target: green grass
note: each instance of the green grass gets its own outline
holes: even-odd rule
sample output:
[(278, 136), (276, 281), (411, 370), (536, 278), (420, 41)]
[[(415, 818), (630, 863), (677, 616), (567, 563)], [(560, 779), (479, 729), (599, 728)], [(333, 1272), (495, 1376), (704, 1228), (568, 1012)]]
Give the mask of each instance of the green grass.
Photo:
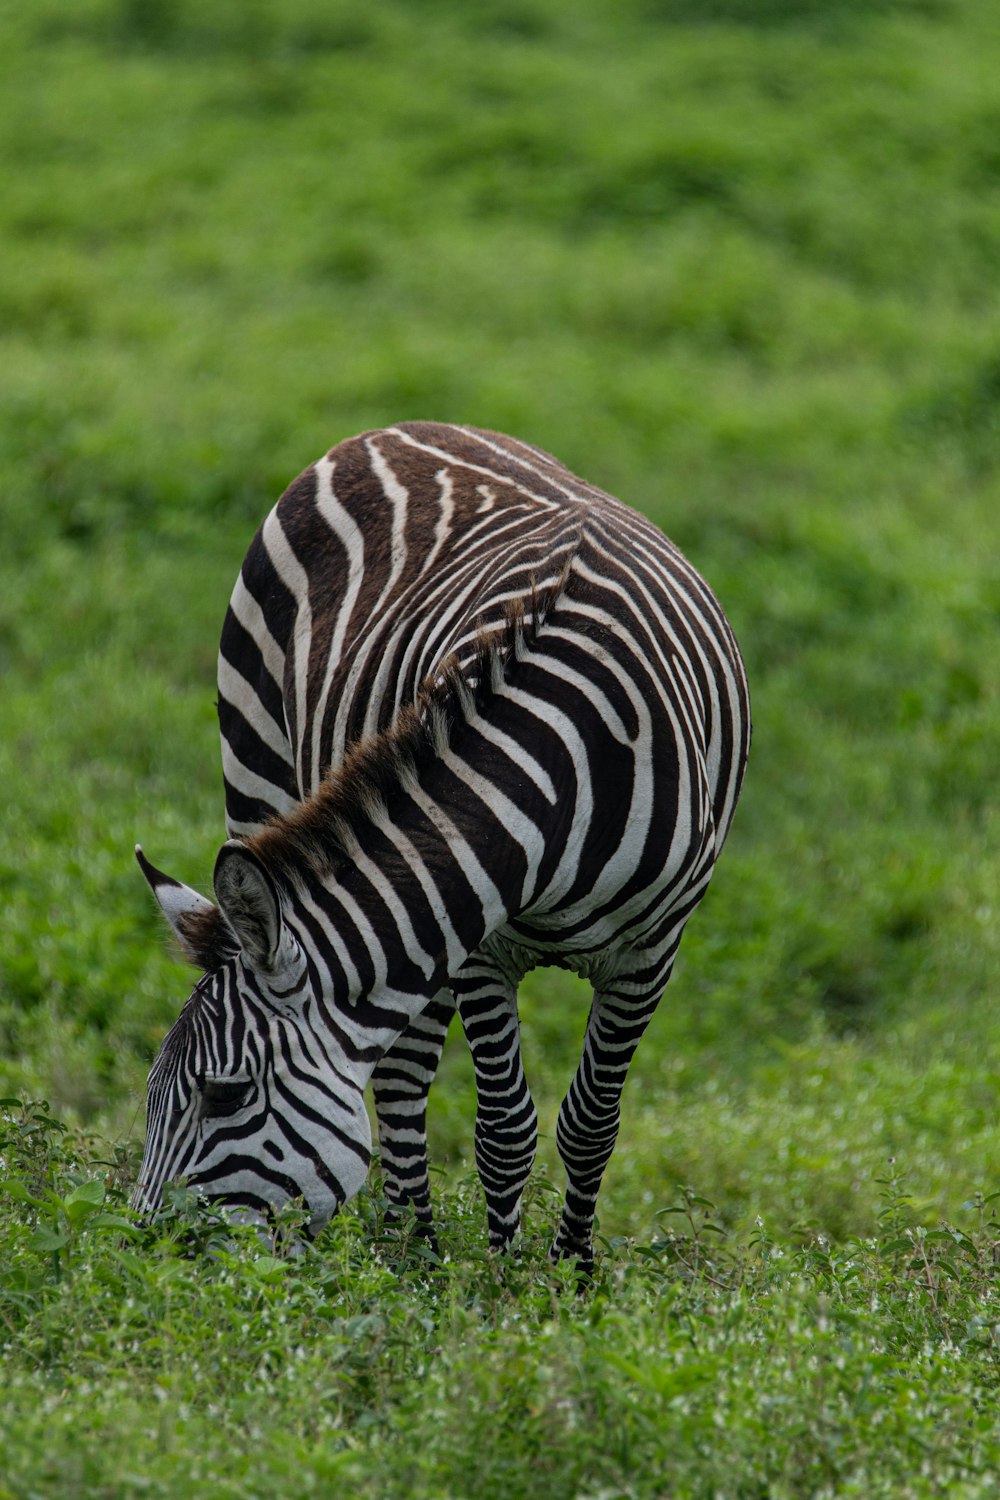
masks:
[(154, 1231), (133, 1229), (120, 1206), (120, 1162), (108, 1161), (102, 1178), (84, 1144), (67, 1138), (44, 1112), (8, 1109), (3, 1125), (3, 1156), (22, 1173), (9, 1182), (0, 1303), (11, 1349), (0, 1426), (5, 1455), (4, 1494), (274, 1496), (350, 1492), (372, 1497), (550, 1493), (555, 1497), (698, 1495), (986, 1495), (992, 1492), (1000, 1448), (994, 1413), (998, 1346), (992, 1241), (984, 1232), (986, 1204), (968, 1204), (969, 1227), (926, 1231), (915, 1222), (903, 1183), (892, 1173), (881, 1182), (877, 1227), (865, 1240), (781, 1245), (760, 1224), (745, 1249), (733, 1250), (704, 1199), (688, 1190), (659, 1212), (659, 1227), (648, 1242), (610, 1245), (592, 1286), (579, 1296), (569, 1267), (551, 1267), (544, 1252), (555, 1225), (553, 1194), (539, 1181), (529, 1197), (521, 1256), (500, 1266), (485, 1253), (478, 1192), (466, 1181), (442, 1194), (442, 1261), (401, 1228), (387, 1227), (377, 1185), (295, 1259), (179, 1199)]
[[(349, 5), (308, 0), (39, 0), (0, 8), (0, 581), (0, 1094), (47, 1101), (62, 1121), (41, 1175), (59, 1200), (108, 1175), (108, 1207), (82, 1197), (70, 1244), (55, 1252), (33, 1237), (66, 1211), (0, 1192), (0, 1496), (222, 1493), (506, 1494), (633, 1495), (986, 1494), (997, 1452), (991, 1210), (962, 1207), (1000, 1188), (996, 762), (1000, 738), (1000, 106), (1000, 17), (982, 0), (702, 0)], [(168, 1232), (124, 1245), (119, 1195), (141, 1133), (144, 1071), (191, 983), (169, 953), (130, 849), (205, 889), (224, 828), (212, 680), (221, 616), (252, 530), (291, 477), (335, 441), (363, 428), (414, 417), (473, 422), (535, 441), (658, 520), (715, 586), (742, 642), (753, 689), (755, 737), (746, 790), (726, 854), (635, 1067), (600, 1212), (605, 1249), (592, 1295), (571, 1297), (539, 1253), (559, 1172), (551, 1133), (586, 1015), (586, 991), (565, 975), (540, 971), (524, 984), (524, 1039), (544, 1136), (523, 1260), (502, 1273), (488, 1263), (471, 1167), (473, 1084), (461, 1038), (451, 1038), (430, 1119), (449, 1265), (435, 1273), (382, 1228), (376, 1191), (299, 1262), (262, 1263), (243, 1239), (218, 1259), (185, 1259)], [(682, 1183), (713, 1204), (712, 1255), (691, 1268), (661, 1230)], [(2, 1152), (5, 1177), (31, 1184), (22, 1118), (14, 1109)]]

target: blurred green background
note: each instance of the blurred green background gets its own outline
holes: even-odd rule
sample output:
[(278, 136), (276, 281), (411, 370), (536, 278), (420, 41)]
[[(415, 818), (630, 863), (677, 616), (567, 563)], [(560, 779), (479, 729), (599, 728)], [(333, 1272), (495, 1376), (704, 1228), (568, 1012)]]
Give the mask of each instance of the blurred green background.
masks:
[[(755, 740), (744, 800), (711, 893), (688, 931), (675, 978), (636, 1063), (602, 1209), (604, 1233), (643, 1232), (680, 1180), (711, 1196), (731, 1223), (863, 1231), (891, 1155), (928, 1216), (998, 1186), (997, 1018), (1000, 654), (1000, 9), (984, 0), (589, 0), (388, 0), (365, 8), (335, 0), (4, 0), (0, 8), (0, 674), (0, 1093), (28, 1093), (118, 1141), (141, 1135), (144, 1073), (191, 980), (173, 960), (130, 851), (137, 839), (163, 868), (205, 889), (223, 829), (213, 663), (228, 593), (256, 524), (294, 474), (345, 435), (408, 417), (477, 423), (535, 442), (654, 518), (713, 583), (742, 643), (754, 696)], [(554, 1176), (552, 1124), (586, 1018), (586, 991), (562, 974), (536, 973), (524, 985), (524, 1039)], [(451, 1040), (431, 1123), (438, 1163), (451, 1170), (471, 1160), (473, 1085), (460, 1037)]]

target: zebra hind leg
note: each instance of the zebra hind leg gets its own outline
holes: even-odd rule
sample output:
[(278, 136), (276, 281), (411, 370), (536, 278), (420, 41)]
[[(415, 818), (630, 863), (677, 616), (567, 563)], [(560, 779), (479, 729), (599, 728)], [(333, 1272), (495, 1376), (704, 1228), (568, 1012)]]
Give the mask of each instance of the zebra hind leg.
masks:
[(412, 1209), (421, 1235), (435, 1251), (437, 1247), (431, 1207), (426, 1129), (427, 1096), (438, 1066), (450, 1022), (455, 1012), (454, 999), (447, 990), (435, 998), (413, 1021), (375, 1068), (372, 1076), (381, 1163), (385, 1178), (385, 1193), (391, 1205), (400, 1210)]
[(521, 1201), (534, 1159), (537, 1142), (537, 1116), (523, 1069), (520, 1044), (516, 986), (481, 955), (467, 961), (454, 984), (462, 1024), (473, 1057), (477, 1087), (477, 1112), (475, 1132), (476, 1162), (485, 1197), (490, 1248), (498, 1253), (508, 1249), (519, 1228)]
[(595, 993), (585, 1036), (582, 1058), (558, 1115), (556, 1141), (567, 1175), (565, 1203), (551, 1251), (552, 1259), (575, 1258), (582, 1275), (591, 1275), (594, 1266), (593, 1225), (599, 1188), (618, 1135), (621, 1094), (631, 1060), (662, 993), (662, 983), (655, 993), (638, 997), (610, 990)]

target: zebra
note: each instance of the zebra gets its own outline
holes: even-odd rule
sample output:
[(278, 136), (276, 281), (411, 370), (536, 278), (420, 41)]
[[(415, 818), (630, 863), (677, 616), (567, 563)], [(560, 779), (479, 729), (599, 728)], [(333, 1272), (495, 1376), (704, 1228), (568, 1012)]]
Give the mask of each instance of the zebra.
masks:
[(589, 979), (593, 993), (580, 1060), (558, 1114), (556, 1140), (567, 1182), (551, 1253), (591, 1269), (597, 1194), (618, 1133), (621, 1094), (629, 1064), (672, 970), (683, 928), (704, 894), (734, 815), (750, 743), (746, 673), (732, 630), (708, 585), (668, 539), (636, 511), (578, 478), (542, 449), (486, 430), (412, 421), (341, 442), (291, 484), (253, 537), (226, 613), (217, 666), (227, 836), (214, 866), (214, 902), (136, 856), (185, 957), (203, 971), (148, 1074), (146, 1144), (132, 1205), (148, 1216), (173, 1178), (257, 1221), (298, 1200), (312, 1236), (365, 1184), (373, 1148), (364, 1090), (371, 1082), (386, 1196), (433, 1237), (426, 1135), (427, 1094), (456, 1008), (472, 1055), (477, 1091), (474, 1143), (492, 1250), (511, 1246), (536, 1149), (537, 1118), (520, 1055), (517, 983), (536, 964), (561, 966)]

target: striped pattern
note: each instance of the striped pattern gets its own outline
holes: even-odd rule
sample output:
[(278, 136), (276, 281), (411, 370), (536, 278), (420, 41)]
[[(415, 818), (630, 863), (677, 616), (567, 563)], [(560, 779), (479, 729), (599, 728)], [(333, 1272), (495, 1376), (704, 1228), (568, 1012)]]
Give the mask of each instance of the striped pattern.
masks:
[(370, 1145), (362, 1091), (372, 1081), (389, 1193), (430, 1224), (425, 1127), (426, 1097), (456, 1004), (474, 1061), (479, 1097), (475, 1139), (493, 1246), (510, 1243), (535, 1149), (535, 1112), (521, 1063), (515, 991), (525, 970), (545, 962), (587, 975), (595, 990), (580, 1063), (558, 1116), (557, 1143), (567, 1171), (566, 1202), (554, 1249), (589, 1265), (596, 1194), (617, 1134), (621, 1091), (631, 1058), (668, 978), (685, 923), (706, 889), (738, 799), (750, 736), (744, 668), (727, 621), (707, 585), (670, 542), (636, 512), (577, 479), (544, 452), (499, 435), (433, 424), (408, 424), (344, 442), (296, 480), (262, 525), (249, 550), (224, 623), (219, 664), (219, 709), (229, 837), (216, 868), (216, 905), (142, 863), (188, 955), (208, 971), (166, 1041), (150, 1077), (147, 1147), (135, 1202), (155, 1208), (164, 1182), (182, 1173), (208, 1193), (254, 1209), (301, 1196), (317, 1226), (364, 1181)]

